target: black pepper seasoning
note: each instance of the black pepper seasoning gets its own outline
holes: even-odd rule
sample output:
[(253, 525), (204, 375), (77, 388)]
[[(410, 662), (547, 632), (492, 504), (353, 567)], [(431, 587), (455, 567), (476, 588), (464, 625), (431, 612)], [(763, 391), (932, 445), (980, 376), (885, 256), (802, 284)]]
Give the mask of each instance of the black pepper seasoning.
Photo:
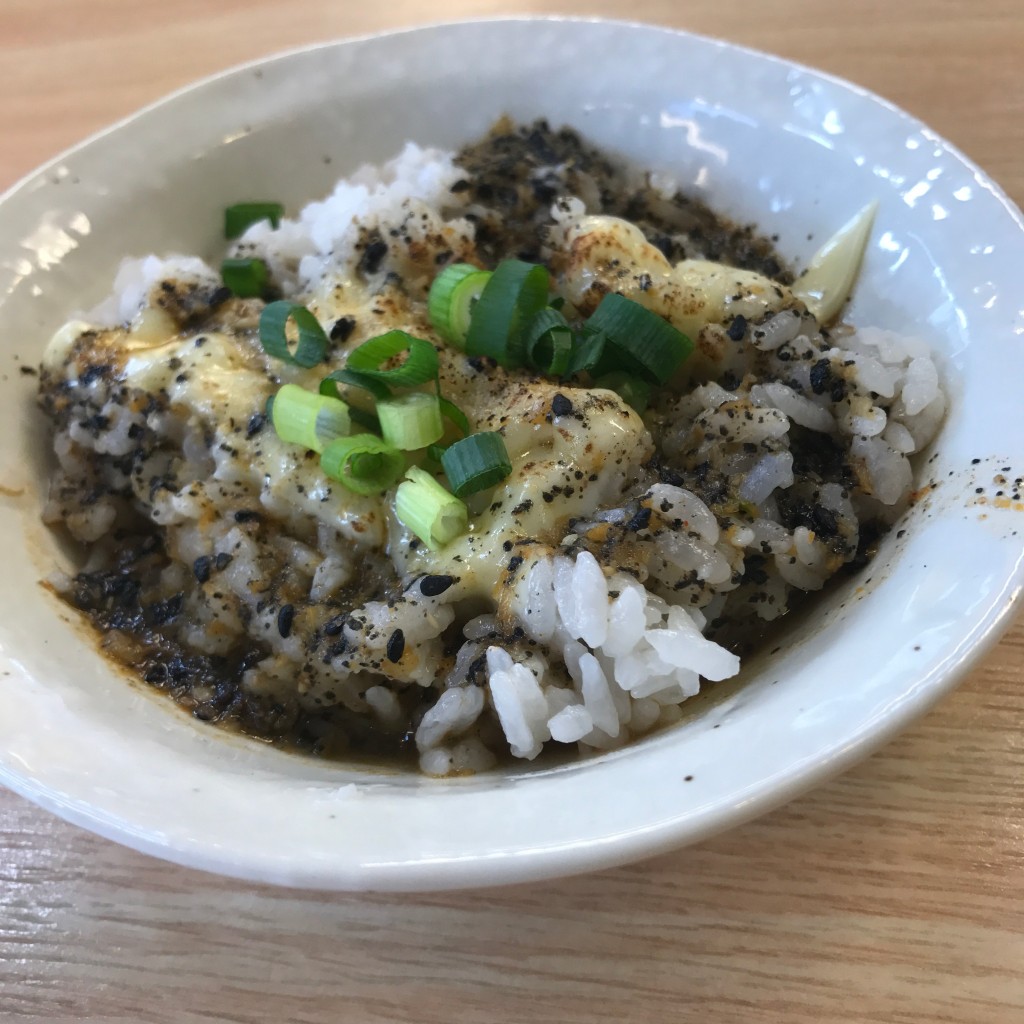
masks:
[(567, 416), (572, 414), (573, 410), (573, 405), (570, 399), (558, 392), (553, 398), (551, 404), (551, 410), (555, 416)]

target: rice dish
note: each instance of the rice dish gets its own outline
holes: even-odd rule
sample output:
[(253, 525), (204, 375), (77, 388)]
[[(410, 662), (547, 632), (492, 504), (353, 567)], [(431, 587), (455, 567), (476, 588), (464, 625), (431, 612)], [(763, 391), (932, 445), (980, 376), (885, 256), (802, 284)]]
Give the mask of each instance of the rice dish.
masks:
[[(437, 776), (483, 771), (506, 757), (534, 759), (547, 747), (603, 752), (679, 720), (685, 700), (739, 670), (740, 658), (780, 617), (849, 566), (861, 564), (911, 499), (914, 455), (931, 442), (946, 412), (939, 375), (925, 342), (878, 329), (837, 324), (819, 312), (769, 243), (679, 193), (670, 181), (620, 166), (565, 129), (499, 124), (488, 137), (454, 154), (410, 144), (385, 166), (362, 168), (290, 220), (254, 222), (232, 246), (230, 256), (263, 264), (270, 282), (260, 299), (233, 296), (217, 270), (193, 255), (125, 260), (108, 301), (60, 330), (45, 352), (39, 403), (53, 424), (57, 462), (43, 518), (84, 545), (81, 571), (53, 581), (58, 592), (93, 621), (105, 651), (202, 720), (230, 724), (258, 737), (329, 756), (414, 756), (422, 772)], [(477, 431), (501, 435), (512, 469), (499, 483), (468, 496), (469, 527), (442, 545), (426, 544), (396, 512), (396, 487), (359, 495), (325, 475), (315, 452), (279, 438), (266, 405), (287, 384), (312, 392), (362, 344), (395, 328), (430, 342), (437, 352), (438, 386)], [(511, 258), (547, 266), (560, 307), (574, 323), (595, 315), (606, 295), (623, 295), (693, 339), (693, 354), (642, 411), (585, 373), (573, 377), (505, 367), (444, 342), (428, 315), (430, 287), (447, 266), (492, 267)], [(260, 342), (260, 316), (271, 298), (295, 300), (312, 312), (330, 343), (323, 363), (307, 368), (273, 357)], [(407, 459), (442, 477), (419, 450)]]

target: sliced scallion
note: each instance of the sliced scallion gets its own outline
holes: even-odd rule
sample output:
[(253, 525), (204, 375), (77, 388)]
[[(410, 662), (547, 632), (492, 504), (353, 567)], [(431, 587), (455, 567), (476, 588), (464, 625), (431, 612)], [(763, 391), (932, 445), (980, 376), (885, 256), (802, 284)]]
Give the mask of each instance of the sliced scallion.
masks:
[(443, 547), (468, 529), (468, 509), (464, 503), (448, 491), (429, 473), (416, 467), (412, 467), (406, 471), (406, 478), (398, 487), (395, 500), (395, 512), (399, 520), (422, 541), (433, 549)]
[(400, 477), (406, 462), (400, 452), (380, 438), (369, 433), (336, 439), (326, 446), (321, 455), (321, 467), (326, 475), (339, 482), (348, 489), (360, 495), (372, 495), (387, 489)]
[(573, 332), (565, 317), (557, 310), (550, 306), (539, 311), (534, 317), (525, 333), (524, 348), (528, 363), (543, 373), (554, 376), (562, 376), (568, 368), (573, 342)]
[(260, 258), (225, 258), (221, 265), (221, 275), (224, 285), (240, 298), (259, 297), (265, 293), (269, 278), (267, 264)]
[(483, 355), (492, 358), (502, 366), (512, 368), (520, 366), (525, 362), (525, 332), (535, 316), (548, 304), (550, 277), (545, 267), (516, 260), (505, 260), (496, 268), (476, 302), (466, 340), (466, 352), (472, 355)]
[(354, 405), (349, 405), (349, 414), (352, 422), (357, 424), (366, 430), (379, 434), (381, 429), (378, 417), (373, 413), (360, 408)]
[[(618, 365), (607, 366), (607, 370), (624, 369), (663, 385), (669, 381), (677, 369), (693, 350), (693, 342), (661, 317), (634, 301), (616, 293), (608, 293), (587, 322), (587, 331), (598, 331), (605, 336), (605, 346), (611, 345), (614, 351), (614, 360)], [(597, 366), (606, 361), (602, 357)]]
[(339, 399), (310, 392), (295, 384), (285, 384), (276, 393), (271, 411), (271, 420), (277, 436), (285, 442), (301, 445), (319, 453), (332, 441), (349, 433), (351, 423), (348, 407)]
[(585, 371), (595, 376), (611, 371), (617, 359), (608, 337), (603, 331), (590, 329), (589, 325), (585, 325), (581, 335), (577, 340), (570, 355), (566, 372), (571, 377)]
[[(431, 343), (400, 330), (392, 330), (382, 335), (369, 339), (350, 352), (345, 367), (351, 373), (359, 373), (363, 378), (377, 381), (391, 387), (413, 387), (435, 379), (438, 374), (438, 360), (437, 351)], [(403, 363), (391, 369), (382, 369), (383, 365), (402, 353), (408, 353)]]
[(621, 371), (614, 371), (594, 380), (593, 386), (597, 388), (603, 388), (614, 391), (629, 405), (641, 415), (647, 409), (650, 400), (651, 386), (649, 382), (637, 376)]
[[(259, 325), (259, 339), (268, 354), (284, 361), (306, 368), (313, 367), (322, 361), (329, 347), (328, 339), (316, 318), (305, 306), (285, 300), (280, 300), (268, 304), (261, 313)], [(287, 325), (291, 319), (298, 331), (297, 343), (293, 352), (287, 335)]]
[(280, 203), (272, 202), (249, 202), (236, 204), (225, 209), (224, 216), (224, 230), (225, 238), (230, 239), (239, 237), (253, 224), (263, 220), (269, 220), (273, 228), (277, 228), (285, 210)]
[(432, 283), (428, 300), (428, 313), (432, 324), (443, 337), (457, 348), (464, 350), (475, 304), (492, 274), (469, 264), (460, 263), (448, 266)]
[(341, 383), (367, 390), (376, 400), (383, 400), (389, 398), (391, 394), (390, 387), (373, 377), (343, 368), (332, 372), (320, 382), (320, 393), (338, 397), (337, 383)]
[(442, 416), (452, 422), (463, 436), (470, 432), (470, 425), (467, 417), (461, 409), (449, 400), (441, 396), (438, 396)]
[(478, 432), (454, 443), (445, 450), (440, 460), (454, 494), (461, 497), (481, 491), (498, 483), (511, 473), (511, 463), (502, 436), (496, 432)]
[(444, 431), (440, 402), (436, 395), (423, 392), (411, 392), (401, 396), (377, 402), (376, 409), (383, 437), (388, 443), (401, 450), (410, 451), (424, 448), (440, 440)]

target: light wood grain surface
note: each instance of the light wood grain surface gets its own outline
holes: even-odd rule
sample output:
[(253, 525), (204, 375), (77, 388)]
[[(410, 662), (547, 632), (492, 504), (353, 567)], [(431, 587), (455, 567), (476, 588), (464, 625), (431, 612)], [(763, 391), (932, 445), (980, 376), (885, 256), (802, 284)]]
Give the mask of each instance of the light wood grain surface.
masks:
[[(575, 1021), (1024, 1022), (1024, 629), (1019, 623), (949, 699), (899, 739), (852, 772), (768, 817), (699, 846), (638, 865), (562, 882), (458, 895), (348, 897), (258, 888), (168, 866), (74, 829), (7, 792), (0, 792), (0, 1019), (52, 1021), (423, 1022)], [(1024, 200), (1024, 8), (1020, 0), (916, 0), (833, 3), (815, 0), (637, 0), (629, 4), (521, 2), (514, 8), (487, 0), (454, 0), (429, 8), (410, 0), (360, 6), (339, 0), (0, 0), (0, 189), (79, 138), (198, 76), (286, 46), (434, 20), (515, 12), (621, 15), (728, 37), (853, 78), (920, 116), (988, 169), (1019, 204)]]

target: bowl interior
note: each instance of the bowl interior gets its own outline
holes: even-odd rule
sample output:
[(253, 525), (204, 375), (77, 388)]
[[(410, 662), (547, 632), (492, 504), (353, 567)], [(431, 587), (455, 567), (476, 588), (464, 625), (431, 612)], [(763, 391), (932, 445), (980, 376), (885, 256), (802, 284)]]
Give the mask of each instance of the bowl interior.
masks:
[[(521, 879), (610, 863), (709, 833), (784, 799), (864, 752), (933, 701), (1005, 618), (1021, 577), (1016, 511), (976, 503), (997, 472), (1019, 477), (1024, 461), (1012, 385), (1023, 373), (1021, 294), (1012, 270), (1024, 265), (1020, 216), (991, 183), (930, 131), (872, 96), (803, 68), (716, 42), (640, 26), (529, 20), (446, 26), (306, 50), (234, 71), (173, 97), (60, 158), (21, 184), (0, 202), (0, 417), (3, 427), (0, 515), (8, 542), (6, 581), (0, 593), (0, 780), (95, 830), (176, 860), (263, 880), (333, 887), (427, 888)], [(299, 758), (194, 722), (111, 668), (86, 632), (39, 582), (70, 555), (38, 522), (47, 459), (44, 427), (33, 406), (33, 367), (54, 328), (106, 295), (122, 256), (182, 251), (217, 258), (222, 207), (248, 197), (276, 197), (294, 210), (360, 164), (393, 156), (407, 139), (451, 149), (481, 134), (502, 114), (574, 126), (589, 140), (641, 166), (664, 172), (736, 219), (756, 222), (797, 265), (855, 210), (874, 197), (881, 206), (849, 318), (925, 337), (941, 357), (952, 408), (942, 433), (918, 468), (926, 493), (859, 577), (834, 588), (745, 668), (741, 682), (702, 700), (679, 727), (594, 761), (507, 771), (450, 782)]]

